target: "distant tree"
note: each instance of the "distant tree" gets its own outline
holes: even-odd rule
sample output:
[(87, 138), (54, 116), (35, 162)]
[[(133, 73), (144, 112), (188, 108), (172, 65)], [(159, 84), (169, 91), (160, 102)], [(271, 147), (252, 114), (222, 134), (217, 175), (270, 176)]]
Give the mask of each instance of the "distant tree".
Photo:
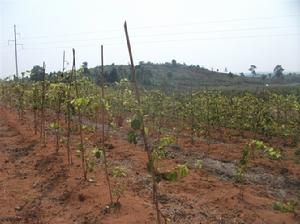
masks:
[(18, 81), (19, 79), (14, 73), (12, 80), (14, 81)]
[(228, 74), (229, 78), (233, 78), (234, 76), (232, 72), (229, 72)]
[(255, 65), (251, 65), (249, 69), (249, 71), (251, 71), (252, 76), (256, 76), (256, 71), (255, 71), (257, 67)]
[(261, 77), (262, 81), (265, 81), (267, 79), (267, 75), (265, 74), (264, 73)]
[(144, 85), (151, 85), (152, 83), (153, 74), (152, 74), (151, 70), (147, 69), (145, 69), (145, 67), (141, 65), (137, 66), (136, 67), (136, 78), (138, 82), (143, 84)]
[(276, 65), (273, 71), (274, 75), (274, 77), (279, 79), (283, 79), (283, 72), (284, 70), (281, 65)]
[(109, 74), (107, 78), (107, 82), (112, 83), (117, 82), (119, 79), (118, 72), (116, 68), (114, 67), (113, 67)]
[(167, 75), (168, 79), (171, 79), (173, 77), (173, 73), (172, 72), (168, 72)]
[(30, 80), (35, 81), (42, 81), (43, 77), (42, 76), (43, 72), (43, 68), (41, 66), (37, 65), (33, 66), (33, 67), (30, 72)]
[[(104, 71), (104, 81), (107, 82), (108, 82), (110, 74), (110, 72), (106, 71)], [(98, 75), (99, 78), (96, 80), (96, 83), (101, 84), (101, 80), (102, 81), (100, 76)]]
[(175, 66), (177, 65), (177, 63), (175, 59), (174, 58), (171, 62), (172, 65)]
[(88, 62), (84, 61), (83, 63), (82, 61), (82, 67), (84, 68), (88, 68)]
[(82, 64), (82, 66), (81, 66), (83, 70), (83, 74), (86, 75), (90, 75), (90, 73), (88, 67), (88, 62), (84, 61)]
[(117, 69), (118, 73), (118, 79), (120, 80), (121, 79), (125, 79), (123, 78), (129, 79), (129, 74), (131, 74), (127, 72), (129, 71), (125, 70), (127, 69), (121, 66), (120, 65)]
[(242, 71), (240, 74), (241, 77), (245, 77), (244, 73)]
[(227, 67), (225, 67), (224, 72), (227, 73), (228, 71)]

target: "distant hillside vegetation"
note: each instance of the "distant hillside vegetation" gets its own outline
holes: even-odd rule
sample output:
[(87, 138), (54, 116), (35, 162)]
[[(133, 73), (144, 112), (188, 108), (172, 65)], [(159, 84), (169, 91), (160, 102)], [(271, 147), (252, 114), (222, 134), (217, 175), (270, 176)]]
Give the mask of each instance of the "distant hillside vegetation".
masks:
[[(204, 88), (231, 89), (252, 89), (264, 86), (268, 86), (272, 87), (281, 86), (300, 85), (300, 74), (294, 74), (282, 75), (278, 78), (271, 74), (260, 74), (260, 77), (253, 77), (245, 76), (242, 74), (225, 73), (213, 71), (198, 65), (189, 65), (177, 63), (174, 59), (173, 61), (160, 64), (156, 64), (149, 62), (141, 62), (135, 66), (137, 81), (146, 88), (174, 88), (179, 89), (195, 88), (193, 89)], [(123, 78), (131, 79), (130, 65), (117, 65), (113, 64), (104, 66), (105, 76), (105, 81), (109, 83), (113, 83)], [(101, 67), (97, 66), (93, 68), (88, 68), (88, 62), (83, 62), (80, 69), (84, 75), (92, 78), (98, 85), (100, 82)], [(39, 72), (42, 69), (38, 66), (34, 66), (30, 74), (30, 79), (34, 80), (38, 80), (40, 76)], [(54, 77), (62, 72), (49, 73), (49, 78)]]
[[(174, 59), (171, 63), (156, 64), (149, 62), (145, 63), (141, 61), (136, 67), (137, 81), (146, 87), (160, 87), (164, 88), (173, 87), (180, 89), (193, 88), (221, 88), (236, 89), (255, 88), (267, 85), (268, 86), (282, 86), (300, 84), (300, 75), (295, 74), (285, 75), (282, 79), (273, 78), (271, 74), (261, 75), (261, 77), (248, 77), (231, 73), (232, 72), (226, 73), (212, 71), (206, 68), (195, 65), (178, 64)], [(108, 82), (118, 81), (122, 78), (131, 78), (131, 74), (129, 65), (115, 65), (113, 64), (105, 66), (105, 75)], [(89, 74), (97, 81), (99, 81), (100, 66), (89, 69)]]

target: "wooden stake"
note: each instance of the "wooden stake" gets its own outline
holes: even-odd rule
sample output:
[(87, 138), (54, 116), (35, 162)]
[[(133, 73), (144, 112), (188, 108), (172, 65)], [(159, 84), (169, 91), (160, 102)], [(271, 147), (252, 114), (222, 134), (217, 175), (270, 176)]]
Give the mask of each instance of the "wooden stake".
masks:
[[(160, 213), (157, 195), (158, 194), (158, 190), (156, 180), (156, 174), (151, 156), (151, 149), (148, 143), (148, 140), (146, 135), (145, 130), (143, 115), (140, 110), (138, 110), (139, 116), (141, 120), (141, 132), (144, 143), (145, 150), (147, 153), (148, 158), (148, 162), (150, 166), (150, 170), (152, 178), (152, 182), (153, 186), (152, 185), (153, 195), (153, 202), (155, 206), (156, 210), (157, 218), (157, 224), (161, 224)], [(139, 91), (136, 80), (136, 75), (135, 68), (132, 55), (131, 46), (128, 33), (126, 20), (124, 26), (125, 33), (126, 37), (128, 50), (131, 64), (132, 80), (131, 80), (133, 84), (135, 92), (135, 96), (139, 107), (141, 106), (140, 100), (140, 96)]]
[(106, 179), (108, 187), (110, 199), (110, 204), (113, 205), (113, 200), (110, 181), (108, 170), (107, 160), (105, 144), (105, 131), (104, 127), (105, 119), (105, 107), (104, 102), (105, 104), (104, 86), (104, 66), (103, 59), (104, 61), (103, 54), (103, 45), (101, 45), (101, 86), (102, 100), (102, 104), (103, 104), (101, 109), (102, 109), (101, 115), (102, 129), (102, 138), (101, 138), (103, 154), (104, 159), (104, 163)]
[(40, 135), (41, 141), (44, 147), (45, 145), (46, 147), (46, 143), (45, 124), (45, 96), (46, 92), (45, 81), (45, 72), (46, 66), (44, 61), (43, 63), (42, 80), (42, 90), (41, 107), (41, 124), (40, 129), (41, 127)]
[[(81, 109), (82, 108), (78, 107), (78, 120), (79, 126), (80, 144), (80, 148), (81, 158), (83, 174), (84, 180), (87, 180), (87, 170), (85, 158), (85, 149), (83, 143), (82, 123)], [(75, 90), (77, 99), (79, 97), (79, 93), (77, 83), (76, 74), (75, 57), (75, 50), (73, 47), (73, 59), (72, 74), (74, 78)]]

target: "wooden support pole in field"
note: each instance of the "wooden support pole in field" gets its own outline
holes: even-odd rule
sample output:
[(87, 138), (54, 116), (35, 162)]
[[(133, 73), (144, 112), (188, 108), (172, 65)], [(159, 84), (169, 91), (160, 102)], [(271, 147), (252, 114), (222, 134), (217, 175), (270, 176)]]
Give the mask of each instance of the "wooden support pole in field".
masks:
[(206, 111), (207, 109), (206, 118), (207, 121), (206, 126), (206, 134), (208, 147), (207, 154), (208, 155), (210, 151), (211, 145), (211, 128), (210, 125), (211, 127), (210, 115), (211, 117), (210, 112), (210, 108), (211, 110), (210, 104), (211, 102), (210, 101), (209, 92), (206, 86)]
[[(148, 157), (148, 163), (150, 167), (150, 170), (152, 178), (152, 184), (153, 202), (155, 206), (157, 218), (157, 224), (161, 224), (161, 220), (160, 215), (161, 213), (159, 209), (158, 199), (157, 197), (158, 193), (155, 170), (153, 165), (153, 161), (151, 157), (151, 149), (148, 143), (148, 140), (146, 135), (145, 130), (143, 115), (140, 109), (141, 108), (138, 109), (139, 113), (138, 116), (140, 117), (141, 121), (141, 132), (144, 143), (144, 147)], [(138, 103), (138, 107), (142, 106), (141, 105), (139, 91), (136, 80), (136, 75), (135, 66), (133, 60), (131, 46), (127, 28), (127, 24), (125, 20), (124, 27), (128, 50), (130, 59), (131, 67), (132, 79), (131, 81), (133, 85), (135, 92), (135, 96)]]
[(41, 116), (40, 133), (40, 138), (43, 145), (44, 146), (46, 146), (46, 141), (45, 124), (45, 97), (46, 93), (45, 78), (45, 71), (46, 67), (45, 62), (43, 62), (42, 79), (42, 89), (41, 106)]
[(72, 83), (73, 79), (72, 72), (70, 73), (70, 77), (68, 77), (68, 81), (67, 96), (67, 151), (68, 163), (70, 166), (73, 162), (72, 160), (71, 149), (71, 95)]
[[(139, 91), (136, 80), (136, 75), (135, 66), (133, 60), (132, 54), (130, 41), (127, 28), (127, 24), (125, 20), (124, 27), (124, 28), (126, 36), (128, 50), (130, 59), (131, 67), (132, 78), (131, 81), (133, 85), (135, 93), (135, 96), (139, 106), (140, 106), (140, 96)], [(148, 155), (148, 159), (150, 159), (151, 155), (151, 150), (149, 146), (147, 137), (146, 136), (144, 126), (143, 118), (141, 115), (142, 121), (142, 126), (141, 130), (145, 148), (145, 152), (146, 151)]]
[(102, 132), (101, 130), (102, 135), (101, 139), (103, 154), (104, 160), (104, 164), (106, 179), (108, 187), (110, 200), (110, 204), (113, 205), (113, 200), (110, 181), (108, 170), (107, 160), (105, 144), (105, 104), (104, 85), (104, 64), (103, 49), (103, 45), (101, 45), (101, 93), (102, 101), (101, 114)]
[(33, 88), (33, 101), (34, 107), (33, 105), (34, 119), (34, 134), (37, 135), (38, 124), (37, 121), (37, 116), (38, 102), (37, 104), (38, 96), (38, 90), (36, 85), (34, 85)]
[(57, 154), (60, 148), (60, 121), (61, 105), (61, 100), (59, 97), (57, 104), (56, 119), (57, 124), (56, 135), (56, 152)]
[[(83, 143), (83, 137), (82, 124), (81, 107), (82, 106), (78, 106), (78, 120), (79, 126), (80, 144), (79, 146), (80, 150), (81, 159), (83, 174), (84, 180), (87, 180), (87, 170), (85, 158), (85, 149)], [(76, 97), (78, 100), (79, 96), (79, 93), (77, 83), (76, 71), (75, 60), (75, 50), (73, 47), (73, 61), (72, 70), (72, 74), (74, 78), (74, 82), (75, 88)]]
[(100, 77), (101, 83), (101, 96), (103, 100), (102, 105), (103, 103), (102, 108), (101, 116), (102, 128), (102, 143), (104, 146), (105, 131), (104, 124), (105, 116), (104, 111), (105, 113), (104, 102), (105, 97), (104, 92), (104, 66), (103, 49), (103, 45), (101, 45), (101, 79)]

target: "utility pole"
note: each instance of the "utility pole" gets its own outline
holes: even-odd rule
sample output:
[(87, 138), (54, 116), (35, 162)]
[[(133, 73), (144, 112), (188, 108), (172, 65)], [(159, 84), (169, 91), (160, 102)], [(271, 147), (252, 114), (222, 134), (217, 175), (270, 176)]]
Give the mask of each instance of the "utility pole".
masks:
[(8, 45), (10, 42), (14, 42), (15, 54), (15, 62), (16, 76), (18, 79), (18, 60), (17, 51), (17, 47), (18, 45), (22, 45), (23, 44), (18, 44), (17, 42), (17, 38), (16, 25), (14, 25), (14, 39), (12, 40), (8, 40)]
[(64, 72), (65, 68), (65, 51), (63, 51), (63, 68), (62, 72)]
[(18, 67), (17, 52), (17, 46), (16, 31), (16, 25), (14, 25), (14, 38), (15, 52), (15, 59), (16, 71), (16, 75), (18, 79)]

